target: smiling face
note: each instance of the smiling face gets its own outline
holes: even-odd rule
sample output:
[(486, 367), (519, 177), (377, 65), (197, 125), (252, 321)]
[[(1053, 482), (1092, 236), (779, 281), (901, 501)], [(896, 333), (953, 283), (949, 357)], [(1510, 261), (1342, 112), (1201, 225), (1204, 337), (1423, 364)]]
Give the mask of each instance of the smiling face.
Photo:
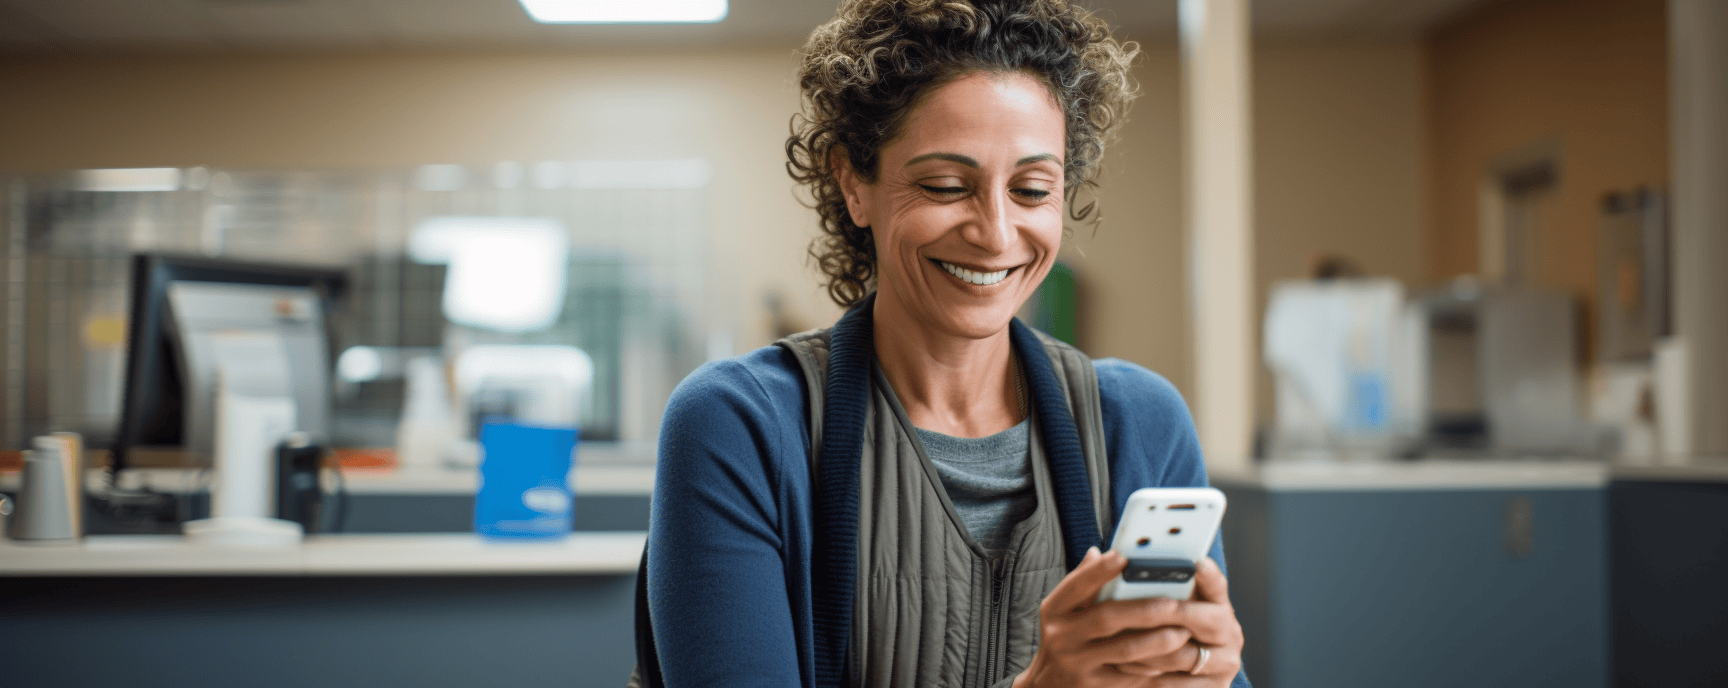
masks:
[(974, 72), (929, 92), (908, 116), (901, 133), (880, 151), (877, 179), (868, 184), (841, 165), (840, 182), (854, 223), (871, 229), (875, 243), (878, 281), (877, 319), (922, 328), (925, 332), (977, 339), (1002, 333), (1015, 313), (1050, 270), (1062, 239), (1064, 118), (1046, 86), (1025, 74)]

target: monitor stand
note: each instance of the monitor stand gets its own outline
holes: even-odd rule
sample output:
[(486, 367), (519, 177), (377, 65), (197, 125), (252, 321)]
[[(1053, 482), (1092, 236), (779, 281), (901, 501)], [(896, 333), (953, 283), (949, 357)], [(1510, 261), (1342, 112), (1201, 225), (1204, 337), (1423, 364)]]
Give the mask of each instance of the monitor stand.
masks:
[(224, 373), (221, 377), (216, 407), (215, 460), (216, 481), (210, 518), (184, 523), (183, 530), (188, 540), (228, 546), (288, 546), (300, 543), (304, 534), (301, 523), (273, 518), (275, 463), (279, 443), (295, 429), (295, 402), (279, 382)]
[(218, 517), (184, 522), (183, 531), (188, 542), (227, 547), (272, 547), (293, 546), (302, 542), (304, 534), (301, 524), (282, 519), (242, 516)]

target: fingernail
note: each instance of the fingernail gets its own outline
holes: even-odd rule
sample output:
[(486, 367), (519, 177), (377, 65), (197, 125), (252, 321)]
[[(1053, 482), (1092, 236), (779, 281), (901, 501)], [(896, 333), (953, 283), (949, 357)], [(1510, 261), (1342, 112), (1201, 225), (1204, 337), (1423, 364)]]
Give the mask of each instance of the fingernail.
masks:
[(1095, 546), (1091, 546), (1082, 560), (1089, 561), (1100, 555), (1099, 547)]

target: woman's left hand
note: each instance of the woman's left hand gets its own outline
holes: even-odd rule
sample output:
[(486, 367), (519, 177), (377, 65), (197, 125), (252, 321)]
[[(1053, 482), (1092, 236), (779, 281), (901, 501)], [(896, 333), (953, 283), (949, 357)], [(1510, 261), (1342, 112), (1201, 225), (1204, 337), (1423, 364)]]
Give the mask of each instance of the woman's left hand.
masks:
[[(1196, 565), (1194, 598), (1188, 601), (1148, 600), (1151, 605), (1148, 617), (1158, 619), (1157, 626), (1183, 626), (1192, 633), (1192, 641), (1168, 655), (1117, 666), (1119, 672), (1150, 677), (1148, 685), (1163, 688), (1214, 687), (1229, 686), (1240, 669), (1244, 637), (1228, 597), (1228, 582), (1218, 566), (1211, 558), (1204, 558)], [(1199, 672), (1189, 673), (1201, 660), (1200, 646), (1206, 647), (1207, 657)]]

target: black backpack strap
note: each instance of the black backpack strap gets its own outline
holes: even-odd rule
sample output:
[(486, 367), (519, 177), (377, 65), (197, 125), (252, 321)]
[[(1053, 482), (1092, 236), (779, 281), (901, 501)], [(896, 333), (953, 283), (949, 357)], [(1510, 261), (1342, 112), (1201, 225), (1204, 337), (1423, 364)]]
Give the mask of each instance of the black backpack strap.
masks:
[(665, 685), (662, 677), (653, 635), (647, 597), (648, 547), (645, 540), (644, 548), (636, 579), (635, 594), (635, 642), (637, 665), (628, 685), (632, 688), (661, 688)]

